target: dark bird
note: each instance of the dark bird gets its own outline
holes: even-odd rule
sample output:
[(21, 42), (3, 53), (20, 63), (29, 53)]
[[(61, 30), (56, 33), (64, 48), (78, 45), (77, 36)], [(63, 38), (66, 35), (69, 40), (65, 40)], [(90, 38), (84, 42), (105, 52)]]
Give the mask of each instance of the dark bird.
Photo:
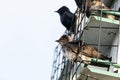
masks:
[(85, 13), (88, 18), (89, 18), (90, 14), (91, 14), (89, 10), (91, 6), (91, 0), (75, 0), (75, 2), (77, 6), (80, 10), (80, 12)]
[(84, 9), (84, 11), (86, 7), (89, 8), (90, 8), (92, 3), (91, 4), (91, 0), (75, 0), (76, 4), (80, 10)]
[[(95, 47), (88, 45), (83, 45), (79, 48), (81, 48), (78, 53), (79, 46), (78, 45), (79, 42), (74, 41), (76, 42), (74, 42), (72, 37), (71, 39), (71, 37), (67, 35), (64, 35), (58, 40), (55, 41), (61, 44), (60, 45), (62, 46), (62, 51), (63, 51), (65, 56), (69, 59), (72, 60), (76, 60), (76, 57), (78, 62), (80, 59), (90, 61), (92, 57), (93, 58), (106, 59), (110, 59), (108, 57), (103, 55), (104, 54), (99, 53), (99, 52)], [(82, 41), (80, 41), (80, 45), (81, 43), (82, 45)]]
[(60, 20), (61, 22), (65, 27), (68, 31), (73, 32), (75, 31), (76, 23), (76, 18), (77, 18), (75, 14), (74, 14), (69, 10), (70, 9), (65, 6), (62, 6), (61, 8), (56, 11), (60, 16)]

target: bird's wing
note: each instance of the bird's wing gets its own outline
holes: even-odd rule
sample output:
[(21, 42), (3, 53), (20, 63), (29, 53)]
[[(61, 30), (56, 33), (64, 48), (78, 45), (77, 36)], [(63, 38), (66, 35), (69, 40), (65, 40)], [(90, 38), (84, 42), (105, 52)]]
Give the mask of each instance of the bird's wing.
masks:
[(70, 12), (66, 11), (65, 14), (70, 20), (74, 20), (76, 17), (76, 15)]
[(69, 42), (69, 44), (78, 45), (79, 43), (79, 41), (73, 41)]
[(78, 45), (80, 43), (81, 46), (85, 44), (85, 42), (84, 44), (82, 40), (75, 40), (70, 42), (69, 43), (69, 44)]
[(68, 48), (74, 53), (77, 53), (78, 49), (78, 45), (74, 44), (69, 44), (69, 43), (65, 46)]

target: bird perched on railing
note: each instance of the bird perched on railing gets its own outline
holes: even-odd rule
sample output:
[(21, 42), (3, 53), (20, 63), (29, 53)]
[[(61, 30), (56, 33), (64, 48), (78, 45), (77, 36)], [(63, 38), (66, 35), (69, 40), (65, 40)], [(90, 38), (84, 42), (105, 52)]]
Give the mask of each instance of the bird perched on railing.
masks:
[[(93, 58), (106, 59), (110, 59), (108, 57), (103, 55), (104, 54), (99, 53), (99, 52), (95, 47), (88, 45), (83, 44), (83, 42), (81, 40), (76, 42), (77, 41), (74, 42), (72, 37), (71, 39), (71, 37), (67, 35), (62, 35), (64, 36), (60, 37), (61, 38), (55, 41), (61, 44), (60, 45), (62, 46), (62, 50), (64, 53), (64, 57), (65, 55), (68, 59), (72, 60), (76, 60), (76, 58), (78, 62), (80, 59), (88, 61), (92, 60), (90, 59)], [(80, 46), (78, 45), (80, 42)], [(79, 48), (79, 52), (78, 50)]]
[[(75, 1), (77, 5), (80, 10), (84, 10), (82, 11), (85, 12), (86, 15), (89, 19), (89, 17), (92, 12), (100, 9), (111, 10), (111, 9), (106, 6), (102, 1), (103, 0), (75, 0)], [(104, 14), (103, 16), (108, 18), (111, 19), (115, 19), (115, 16), (110, 14), (105, 14), (107, 15)]]
[(73, 32), (75, 31), (76, 23), (76, 17), (77, 19), (76, 15), (71, 12), (68, 7), (64, 6), (63, 6), (56, 11), (54, 12), (57, 12), (60, 16), (60, 20), (61, 22), (68, 31)]
[(97, 48), (94, 47), (90, 45), (83, 45), (82, 48), (82, 53), (86, 56), (93, 58), (97, 58), (105, 60), (106, 59), (110, 59), (110, 58), (100, 53)]
[(103, 9), (109, 10), (110, 8), (107, 7), (102, 1), (103, 0), (91, 0), (91, 5), (90, 10), (94, 10)]
[[(103, 0), (91, 0), (91, 4), (92, 3), (90, 8), (90, 12), (97, 10), (103, 9), (106, 10), (112, 10), (106, 6), (102, 1)], [(103, 14), (103, 16), (108, 18), (111, 19), (115, 19), (115, 16), (110, 14)]]
[[(62, 50), (64, 54), (63, 55), (70, 60), (75, 61), (80, 61), (81, 59), (86, 61), (90, 61), (91, 59), (92, 58), (79, 54), (77, 55), (78, 44), (75, 43), (77, 42), (73, 42), (73, 38), (71, 38), (71, 37), (67, 35), (64, 35), (60, 37), (61, 38), (55, 41), (57, 42), (62, 46)], [(82, 41), (80, 41), (80, 44), (82, 44)]]

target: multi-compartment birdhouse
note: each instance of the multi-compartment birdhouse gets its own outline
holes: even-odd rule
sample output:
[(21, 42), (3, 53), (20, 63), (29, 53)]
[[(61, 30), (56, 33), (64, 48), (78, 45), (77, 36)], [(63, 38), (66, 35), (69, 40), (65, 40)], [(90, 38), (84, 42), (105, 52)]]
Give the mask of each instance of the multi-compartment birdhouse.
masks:
[[(120, 80), (120, 11), (117, 10), (120, 8), (119, 3), (120, 5), (120, 0), (113, 0), (115, 1), (109, 0), (104, 0), (103, 2), (112, 6), (110, 10), (106, 9), (100, 8), (96, 10), (92, 10), (91, 14), (90, 12), (90, 17), (86, 17), (86, 15), (85, 11), (81, 12), (82, 11), (78, 9), (78, 11), (76, 14), (77, 18), (76, 23), (77, 25), (75, 29), (76, 29), (76, 33), (69, 35), (74, 38), (75, 41), (78, 41), (78, 54), (76, 52), (76, 59), (78, 55), (80, 55), (79, 59), (80, 57), (79, 61), (73, 60), (68, 59), (65, 55), (64, 57), (64, 51), (61, 50), (63, 46), (59, 45), (55, 48), (54, 59), (52, 69), (53, 67), (52, 71), (51, 80)], [(94, 55), (91, 50), (91, 56), (86, 56), (91, 58), (88, 60), (86, 59), (85, 61), (82, 57), (82, 54), (84, 56), (85, 56), (83, 51), (82, 53), (82, 44), (80, 45), (79, 43), (81, 39), (86, 45), (89, 45), (97, 49), (98, 53), (100, 53), (105, 56), (109, 57), (111, 59), (101, 59), (98, 57), (90, 57)], [(111, 14), (112, 18), (107, 16), (110, 16)], [(78, 2), (81, 1), (83, 0), (78, 0)], [(100, 0), (95, 0), (96, 1), (102, 1)], [(91, 0), (91, 1), (95, 1), (93, 0)], [(90, 53), (89, 50), (88, 53)], [(114, 20), (113, 18), (114, 15)], [(81, 51), (81, 54), (80, 53)]]

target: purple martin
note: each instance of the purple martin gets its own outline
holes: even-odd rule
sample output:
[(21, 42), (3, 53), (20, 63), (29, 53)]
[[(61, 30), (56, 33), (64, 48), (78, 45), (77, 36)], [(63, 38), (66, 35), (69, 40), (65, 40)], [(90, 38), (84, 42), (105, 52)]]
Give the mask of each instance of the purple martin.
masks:
[(60, 20), (61, 22), (68, 31), (73, 32), (75, 31), (76, 23), (76, 17), (77, 19), (76, 15), (71, 12), (68, 7), (64, 6), (63, 6), (56, 11), (60, 16)]
[[(71, 36), (67, 35), (64, 35), (60, 37), (61, 38), (55, 41), (58, 42), (62, 47), (62, 51), (63, 51), (65, 56), (69, 59), (71, 60), (75, 60), (76, 59), (76, 55), (79, 55), (77, 56), (78, 60), (76, 61), (80, 60), (81, 57), (83, 61), (84, 60), (87, 60), (87, 58), (89, 62), (91, 58), (97, 58), (105, 60), (107, 59), (108, 61), (110, 58), (100, 53), (97, 48), (93, 47), (94, 46), (84, 44), (84, 45), (81, 46), (81, 49), (78, 53), (79, 46), (78, 45), (79, 41), (78, 44), (76, 41), (74, 44), (74, 40)], [(82, 44), (82, 41), (80, 41), (80, 44)], [(81, 55), (82, 53), (82, 57)]]
[(75, 43), (70, 41), (73, 41), (73, 38), (68, 35), (64, 35), (60, 37), (61, 38), (55, 41), (58, 42), (62, 47), (63, 55), (68, 59), (74, 61), (80, 61), (81, 59), (87, 61), (91, 61), (91, 58), (84, 55), (78, 54), (77, 56), (78, 43), (77, 46), (75, 41)]
[[(91, 13), (92, 11), (96, 11), (100, 9), (108, 10), (112, 10), (106, 6), (102, 1), (103, 0), (91, 0), (91, 4), (92, 2), (90, 9)], [(103, 18), (104, 17), (111, 19), (116, 19), (116, 17), (114, 15), (110, 14), (103, 14)], [(100, 13), (101, 15), (101, 12)]]
[(88, 18), (89, 18), (89, 17), (91, 13), (89, 9), (90, 9), (91, 5), (91, 1), (89, 0), (75, 0), (75, 2), (77, 6), (80, 10), (80, 12), (85, 13)]

